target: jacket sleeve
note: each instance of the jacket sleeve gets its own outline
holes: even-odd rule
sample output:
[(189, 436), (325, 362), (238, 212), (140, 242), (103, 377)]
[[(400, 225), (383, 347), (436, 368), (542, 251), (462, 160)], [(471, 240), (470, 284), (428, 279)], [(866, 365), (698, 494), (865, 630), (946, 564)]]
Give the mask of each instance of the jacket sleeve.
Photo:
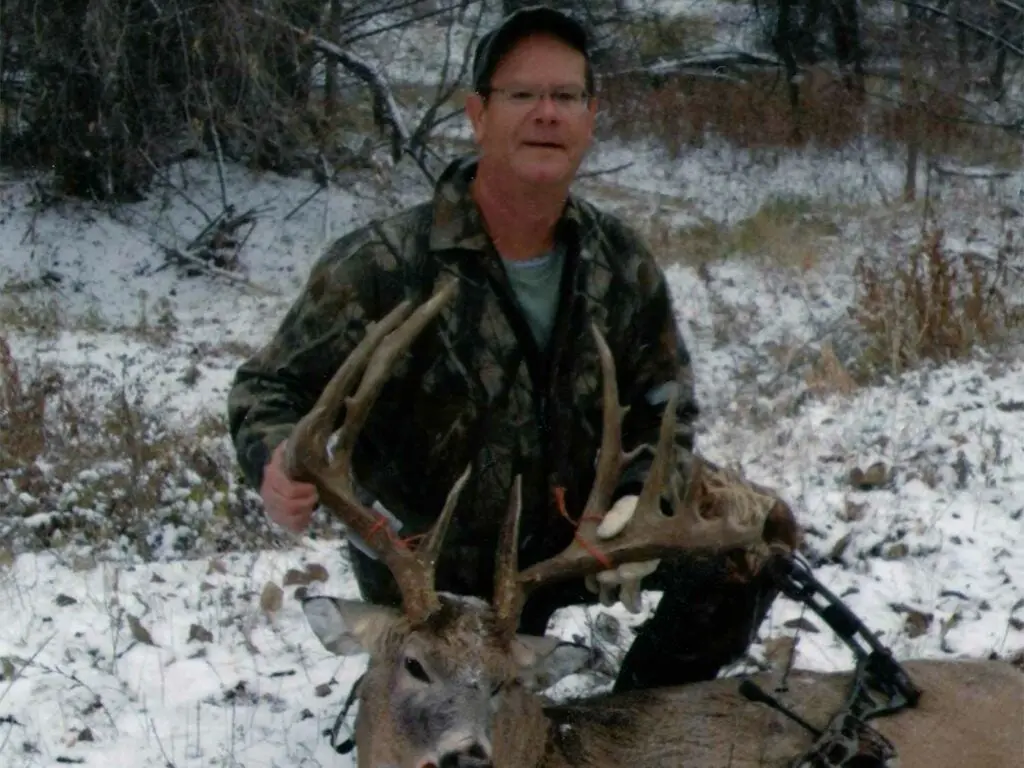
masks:
[(624, 348), (628, 355), (627, 376), (620, 382), (622, 403), (629, 406), (623, 425), (623, 446), (626, 451), (647, 444), (651, 450), (641, 451), (623, 470), (614, 498), (639, 493), (651, 467), (659, 435), (661, 419), (672, 393), (678, 393), (670, 470), (680, 473), (682, 493), (691, 470), (695, 445), (695, 421), (699, 415), (690, 355), (677, 323), (665, 275), (642, 243), (634, 235), (631, 245), (635, 261), (631, 269), (633, 311), (629, 314)]
[(368, 319), (376, 319), (380, 295), (379, 249), (365, 231), (359, 230), (336, 241), (315, 263), (304, 286), (268, 343), (237, 369), (228, 397), (228, 426), (240, 467), (247, 481), (255, 488), (260, 488), (264, 468), (276, 446), (289, 436), (294, 426), (312, 407), (326, 383), (363, 335)]

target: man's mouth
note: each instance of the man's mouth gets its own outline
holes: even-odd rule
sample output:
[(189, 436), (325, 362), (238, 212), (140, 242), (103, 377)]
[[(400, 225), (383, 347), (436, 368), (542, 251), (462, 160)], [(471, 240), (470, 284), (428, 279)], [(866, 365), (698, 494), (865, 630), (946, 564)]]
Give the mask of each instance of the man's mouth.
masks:
[(561, 143), (545, 141), (524, 141), (525, 146), (536, 148), (555, 149), (564, 149), (565, 147)]

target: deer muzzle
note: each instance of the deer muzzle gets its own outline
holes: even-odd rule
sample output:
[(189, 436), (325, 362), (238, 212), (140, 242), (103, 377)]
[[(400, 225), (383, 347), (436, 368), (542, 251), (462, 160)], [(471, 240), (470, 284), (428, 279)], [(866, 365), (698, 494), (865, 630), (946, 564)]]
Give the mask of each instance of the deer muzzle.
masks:
[(427, 760), (418, 767), (420, 768), (493, 768), (493, 764), (488, 750), (482, 744), (475, 743), (467, 748), (445, 753), (436, 764)]

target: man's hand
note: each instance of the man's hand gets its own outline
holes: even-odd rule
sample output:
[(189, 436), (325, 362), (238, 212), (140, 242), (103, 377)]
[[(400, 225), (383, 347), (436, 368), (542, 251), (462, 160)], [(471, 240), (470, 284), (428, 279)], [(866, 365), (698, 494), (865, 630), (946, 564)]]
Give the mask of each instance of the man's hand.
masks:
[[(592, 577), (587, 577), (586, 582), (589, 589), (598, 595), (602, 605), (610, 606), (620, 600), (628, 612), (638, 614), (641, 610), (642, 604), (640, 584), (643, 578), (651, 574), (658, 567), (660, 560), (654, 560), (623, 564), (614, 569), (603, 571)], [(628, 495), (619, 499), (610, 509), (598, 527), (597, 533), (598, 539), (610, 539), (619, 534), (634, 515), (639, 497), (634, 495)]]
[(318, 503), (318, 493), (312, 484), (297, 482), (288, 477), (284, 465), (284, 455), (285, 443), (281, 442), (275, 449), (265, 468), (260, 491), (266, 514), (271, 521), (295, 533), (301, 533), (309, 526), (313, 512)]

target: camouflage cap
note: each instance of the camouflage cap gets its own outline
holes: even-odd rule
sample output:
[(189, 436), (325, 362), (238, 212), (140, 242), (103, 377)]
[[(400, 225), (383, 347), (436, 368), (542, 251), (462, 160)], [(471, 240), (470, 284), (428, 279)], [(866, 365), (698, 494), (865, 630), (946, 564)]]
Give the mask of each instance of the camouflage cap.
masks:
[(582, 53), (589, 63), (589, 42), (585, 28), (575, 19), (559, 10), (543, 5), (535, 5), (519, 9), (505, 16), (499, 25), (482, 36), (476, 46), (473, 64), (473, 89), (480, 93), (486, 91), (494, 71), (500, 61), (520, 39), (530, 34), (542, 32), (554, 35)]

